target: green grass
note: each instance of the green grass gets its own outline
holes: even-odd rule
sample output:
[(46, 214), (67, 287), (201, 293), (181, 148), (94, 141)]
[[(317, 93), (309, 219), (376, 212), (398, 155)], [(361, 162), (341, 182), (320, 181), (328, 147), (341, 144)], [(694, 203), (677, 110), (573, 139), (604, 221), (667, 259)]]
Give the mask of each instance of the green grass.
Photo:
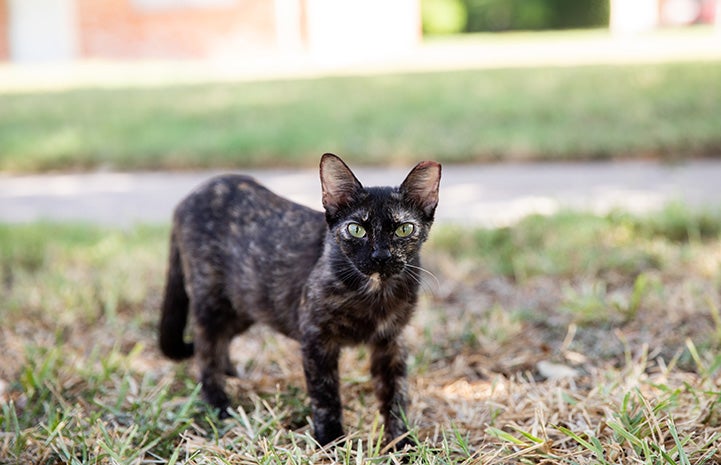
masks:
[(683, 244), (696, 243), (719, 237), (721, 233), (721, 212), (710, 210), (700, 212), (690, 210), (680, 204), (670, 204), (661, 212), (641, 217), (618, 211), (604, 216), (567, 211), (551, 216), (532, 215), (521, 220), (519, 224), (510, 227), (490, 229), (447, 227), (435, 232), (434, 243), (451, 253), (456, 261), (469, 260), (483, 264), (490, 272), (519, 280), (542, 275), (570, 278), (582, 272), (584, 276), (604, 278), (611, 274), (632, 278), (646, 271), (663, 267), (671, 249), (682, 256), (687, 249)]
[[(406, 333), (410, 349), (410, 426), (422, 445), (404, 459), (409, 463), (534, 463), (567, 464), (615, 463), (718, 464), (721, 420), (721, 316), (718, 289), (721, 284), (721, 211), (693, 212), (677, 205), (645, 218), (618, 213), (600, 217), (567, 211), (550, 217), (531, 217), (510, 228), (486, 230), (438, 225), (426, 249), (425, 264), (439, 280), (429, 280), (416, 316)], [(202, 406), (193, 363), (174, 364), (162, 358), (154, 344), (167, 250), (168, 227), (138, 227), (124, 231), (85, 225), (43, 223), (20, 226), (0, 225), (0, 354), (0, 463), (140, 464), (280, 463), (398, 463), (402, 459), (385, 451), (368, 368), (368, 353), (362, 349), (344, 351), (341, 366), (346, 428), (351, 440), (332, 450), (316, 447), (307, 422), (308, 408), (297, 344), (262, 329), (254, 329), (234, 342), (232, 352), (243, 378), (227, 382), (237, 407), (232, 419), (220, 421)], [(548, 379), (538, 362), (575, 369), (575, 378)]]
[(316, 165), (319, 154), (330, 150), (341, 154), (353, 163), (405, 163), (428, 157), (444, 162), (604, 159), (618, 157), (653, 157), (672, 159), (721, 154), (721, 86), (721, 62), (701, 62), (624, 66), (602, 66), (499, 69), (357, 77), (335, 77), (281, 81), (181, 85), (162, 88), (79, 89), (64, 91), (0, 95), (0, 171), (33, 171), (109, 167), (117, 169), (142, 169)]

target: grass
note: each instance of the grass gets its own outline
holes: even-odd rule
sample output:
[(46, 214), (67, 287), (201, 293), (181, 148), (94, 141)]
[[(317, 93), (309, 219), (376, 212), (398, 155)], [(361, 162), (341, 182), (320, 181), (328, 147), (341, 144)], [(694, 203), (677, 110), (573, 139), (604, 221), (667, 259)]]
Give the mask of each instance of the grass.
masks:
[(408, 163), (424, 157), (446, 162), (605, 159), (617, 157), (650, 157), (674, 159), (721, 154), (721, 115), (717, 110), (721, 102), (721, 61), (620, 66), (601, 66), (501, 69), (353, 77), (335, 77), (281, 81), (181, 85), (162, 88), (87, 88), (55, 92), (34, 92), (0, 95), (0, 171), (31, 171), (109, 168), (120, 169), (181, 169), (214, 167), (301, 166), (315, 165), (318, 155), (329, 150), (343, 154), (351, 163)]
[(721, 211), (691, 212), (678, 205), (646, 218), (617, 213), (601, 217), (567, 211), (550, 217), (531, 217), (510, 228), (488, 230), (438, 226), (426, 250), (425, 262), (439, 280), (428, 282), (416, 316), (406, 332), (410, 347), (410, 425), (421, 446), (404, 458), (385, 449), (368, 370), (368, 354), (362, 348), (344, 351), (341, 366), (346, 428), (351, 435), (345, 445), (326, 451), (315, 446), (307, 420), (309, 413), (296, 343), (257, 327), (233, 343), (233, 357), (243, 376), (227, 382), (237, 407), (231, 420), (218, 421), (201, 403), (193, 363), (174, 364), (162, 358), (154, 344), (166, 254), (168, 227), (138, 227), (126, 230), (48, 223), (0, 226), (0, 279), (2, 324), (0, 328), (0, 463), (190, 464), (430, 463), (485, 463), (609, 464), (614, 463), (711, 464), (721, 461), (721, 317), (718, 288), (721, 283)]

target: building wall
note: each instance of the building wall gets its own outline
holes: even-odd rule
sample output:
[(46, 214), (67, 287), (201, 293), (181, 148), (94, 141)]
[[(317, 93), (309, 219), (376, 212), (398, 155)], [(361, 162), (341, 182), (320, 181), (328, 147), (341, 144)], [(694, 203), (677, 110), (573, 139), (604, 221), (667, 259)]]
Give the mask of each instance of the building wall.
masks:
[[(124, 60), (147, 59), (240, 59), (260, 54), (264, 57), (274, 54), (309, 54), (318, 60), (337, 64), (405, 51), (416, 45), (421, 39), (419, 0), (83, 0), (33, 0), (34, 9), (25, 8), (27, 0), (0, 0), (0, 60), (28, 61), (24, 55), (38, 56), (36, 62), (46, 58), (38, 50), (62, 41), (52, 37), (50, 28), (42, 26), (49, 18), (42, 4), (63, 5), (62, 11), (70, 14), (71, 51), (61, 56), (53, 56), (55, 60), (92, 59)], [(25, 34), (15, 34), (10, 21), (16, 26), (24, 25)]]
[(8, 7), (7, 0), (0, 0), (0, 61), (9, 60), (10, 56), (9, 45), (9, 28)]
[(420, 4), (417, 0), (305, 0), (307, 23), (307, 39), (309, 52), (319, 60), (337, 64), (394, 55), (408, 51), (420, 42), (422, 34)]
[(276, 47), (275, 15), (273, 0), (229, 0), (201, 6), (201, 2), (196, 6), (173, 7), (169, 6), (153, 6), (153, 2), (145, 3), (141, 0), (76, 0), (77, 4), (79, 36), (79, 53), (81, 58), (131, 59), (144, 58), (199, 58), (219, 56), (231, 56)]

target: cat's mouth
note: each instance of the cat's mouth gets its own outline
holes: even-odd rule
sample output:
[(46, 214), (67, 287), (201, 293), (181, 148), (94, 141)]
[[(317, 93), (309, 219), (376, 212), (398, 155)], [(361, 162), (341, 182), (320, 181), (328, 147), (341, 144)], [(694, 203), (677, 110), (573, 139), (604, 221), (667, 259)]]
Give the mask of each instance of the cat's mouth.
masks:
[(369, 291), (374, 292), (378, 291), (389, 281), (403, 273), (405, 266), (401, 265), (391, 269), (387, 269), (365, 273), (367, 280), (366, 286)]
[(376, 260), (366, 260), (354, 263), (354, 268), (364, 276), (367, 284), (370, 288), (378, 288), (389, 280), (402, 274), (406, 266), (405, 261), (394, 257), (382, 261)]
[(363, 273), (368, 277), (369, 282), (373, 285), (378, 285), (378, 286), (387, 280), (402, 273), (404, 269), (404, 264), (389, 264), (381, 268), (375, 268)]

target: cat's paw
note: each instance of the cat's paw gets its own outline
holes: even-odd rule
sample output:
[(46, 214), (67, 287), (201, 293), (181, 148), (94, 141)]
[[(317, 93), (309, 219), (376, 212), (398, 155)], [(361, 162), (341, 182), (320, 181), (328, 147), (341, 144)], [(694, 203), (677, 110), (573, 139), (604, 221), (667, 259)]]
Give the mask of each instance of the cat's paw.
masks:
[(217, 412), (219, 418), (224, 419), (229, 417), (228, 409), (230, 408), (230, 402), (229, 398), (223, 389), (217, 386), (212, 386), (204, 385), (202, 391), (203, 398), (208, 405)]
[(343, 428), (339, 422), (333, 422), (325, 424), (315, 424), (315, 437), (317, 442), (324, 447), (343, 437), (344, 435)]
[(225, 420), (226, 419), (231, 418), (231, 416), (230, 407), (228, 406), (217, 411), (218, 418), (221, 420)]
[(206, 403), (206, 410), (211, 417), (222, 421), (231, 418), (232, 416), (231, 406), (229, 404), (225, 406), (219, 406), (217, 407)]
[(416, 463), (418, 447), (419, 445), (415, 438), (406, 433), (405, 435), (396, 438), (388, 442), (385, 451), (392, 453), (396, 460), (402, 464)]
[(405, 435), (397, 437), (387, 441), (387, 447), (396, 452), (406, 452), (414, 450), (418, 445), (416, 441), (412, 436), (405, 432)]

